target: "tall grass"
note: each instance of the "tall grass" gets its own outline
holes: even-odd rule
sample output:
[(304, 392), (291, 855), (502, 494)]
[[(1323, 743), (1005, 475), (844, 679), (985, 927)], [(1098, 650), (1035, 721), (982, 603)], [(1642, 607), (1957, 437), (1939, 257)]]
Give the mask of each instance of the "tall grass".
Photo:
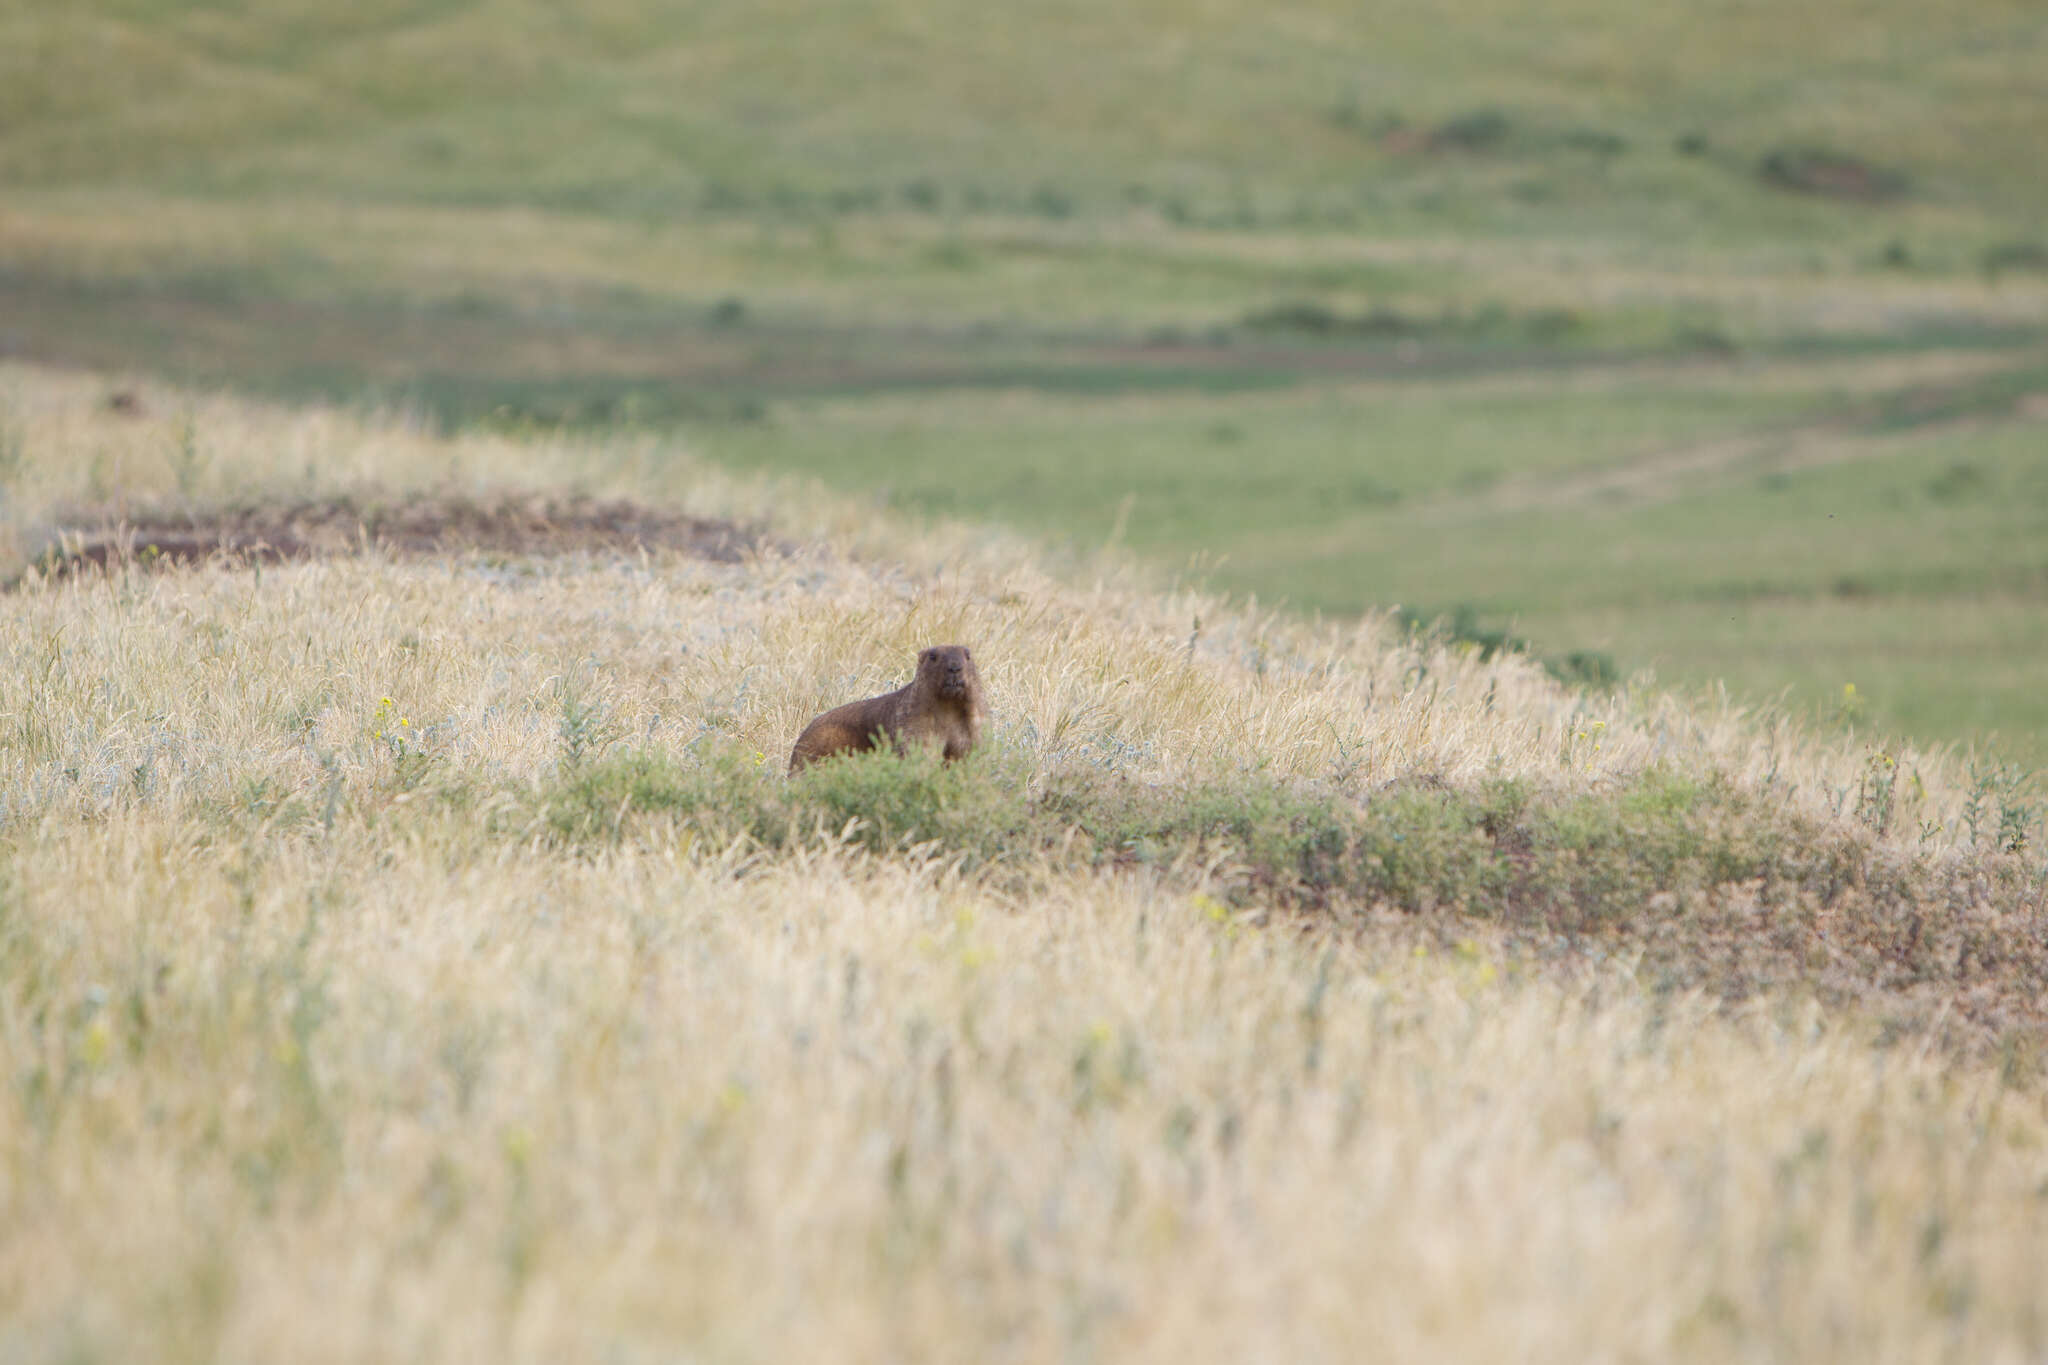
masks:
[[(961, 527), (920, 527), (810, 491), (713, 479), (679, 450), (637, 439), (532, 444), (147, 390), (153, 411), (189, 415), (195, 466), (180, 494), (173, 422), (105, 413), (99, 381), (15, 368), (0, 375), (23, 456), (8, 506), (25, 541), (63, 499), (163, 499), (574, 481), (765, 521), (789, 544), (733, 566), (669, 557), (356, 559), (24, 585), (0, 618), (0, 1343), (22, 1358), (302, 1359), (1283, 1358), (2028, 1358), (2048, 1346), (2037, 1310), (2048, 1219), (2038, 1188), (2048, 1123), (2021, 1027), (1989, 1051), (1888, 1024), (1887, 996), (1825, 1006), (1819, 969), (1734, 994), (1660, 981), (1627, 936), (1567, 923), (1550, 942), (1489, 917), (1486, 881), (1466, 915), (1368, 880), (1342, 922), (1258, 867), (1310, 884), (1331, 829), (1442, 837), (1439, 862), (1566, 848), (1647, 880), (1601, 892), (1655, 921), (1659, 863), (1697, 811), (1844, 850), (1843, 887), (1918, 863), (2023, 914), (2039, 855), (1978, 848), (2000, 790), (1910, 751), (1888, 796), (1856, 747), (1630, 689), (1588, 698), (1514, 657), (1485, 658), (1377, 620), (1342, 629), (1285, 619)], [(972, 641), (995, 704), (988, 750), (953, 771), (850, 763), (790, 784), (775, 776), (803, 720), (893, 682), (931, 639)]]

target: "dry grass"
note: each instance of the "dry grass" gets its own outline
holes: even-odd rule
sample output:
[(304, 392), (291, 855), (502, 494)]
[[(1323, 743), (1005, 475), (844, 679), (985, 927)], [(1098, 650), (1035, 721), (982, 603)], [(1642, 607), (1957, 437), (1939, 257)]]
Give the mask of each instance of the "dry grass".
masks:
[[(2, 370), (9, 526), (23, 555), (61, 504), (410, 488), (583, 487), (754, 521), (818, 549), (726, 565), (679, 557), (346, 559), (28, 587), (0, 613), (0, 1299), (0, 1359), (1260, 1358), (2025, 1360), (2046, 1351), (2048, 1108), (2017, 1068), (1882, 1038), (1867, 1020), (1774, 994), (1741, 1008), (1639, 988), (1627, 964), (1540, 969), (1483, 936), (1446, 949), (1433, 934), (1262, 929), (1223, 908), (1203, 867), (1095, 869), (1048, 854), (1027, 882), (972, 875), (942, 850), (878, 858), (826, 837), (773, 853), (663, 825), (594, 849), (562, 846), (525, 821), (521, 794), (562, 771), (576, 725), (675, 755), (706, 735), (775, 764), (811, 713), (897, 680), (918, 643), (971, 641), (994, 698), (994, 742), (1036, 774), (1079, 762), (1166, 787), (1253, 768), (1358, 801), (1389, 784), (1519, 778), (1546, 792), (1597, 792), (1652, 764), (1725, 777), (1831, 829), (1869, 754), (1636, 691), (1589, 701), (1523, 664), (1269, 616), (959, 528), (910, 528), (803, 490), (724, 482), (657, 442), (536, 445), (148, 391), (144, 420), (104, 411), (101, 380)], [(1871, 847), (1886, 857), (1967, 858), (1966, 782), (1938, 756), (1898, 755), (1926, 791)]]
[[(1457, 783), (1492, 777), (1585, 788), (1662, 762), (1783, 789), (1816, 815), (1837, 815), (1868, 769), (1869, 744), (1815, 737), (1739, 706), (1685, 707), (1650, 688), (1592, 697), (1555, 685), (1530, 663), (1413, 643), (1384, 618), (1345, 628), (1308, 623), (1187, 588), (1154, 590), (1116, 559), (1051, 566), (1037, 547), (983, 527), (921, 524), (799, 484), (739, 481), (654, 438), (524, 441), (480, 434), (445, 440), (405, 420), (365, 420), (333, 409), (280, 409), (18, 367), (0, 371), (0, 420), (15, 451), (2, 527), (17, 565), (49, 542), (56, 525), (188, 500), (233, 502), (370, 489), (480, 495), (509, 486), (660, 499), (697, 515), (730, 517), (821, 549), (721, 568), (692, 563), (541, 561), (515, 570), (479, 561), (431, 571), (337, 565), (251, 580), (230, 576), (101, 587), (34, 600), (15, 613), (14, 626), (67, 637), (64, 667), (77, 682), (111, 682), (154, 622), (150, 682), (167, 693), (196, 686), (213, 706), (259, 720), (206, 681), (164, 670), (194, 629), (214, 632), (235, 663), (225, 670), (274, 709), (285, 694), (319, 692), (322, 725), (349, 727), (386, 694), (467, 748), (472, 717), (509, 715), (577, 661), (591, 659), (608, 704), (636, 729), (655, 716), (693, 726), (710, 698), (747, 692), (729, 716), (731, 733), (772, 751), (833, 697), (894, 678), (922, 640), (971, 639), (991, 660), (998, 726), (1021, 731), (1046, 754), (1094, 741), (1119, 751), (1136, 777), (1165, 782), (1224, 765), (1308, 778), (1348, 771), (1361, 789), (1419, 775)], [(1902, 829), (1935, 828), (1914, 846), (1935, 853), (1958, 842), (1967, 781), (1946, 755), (1893, 746), (1891, 755), (1918, 780)], [(517, 733), (491, 736), (490, 755), (512, 776), (532, 776), (552, 760), (552, 716), (538, 713)], [(84, 686), (42, 698), (66, 732), (123, 714)], [(151, 416), (138, 420), (105, 410), (106, 394), (135, 391)]]

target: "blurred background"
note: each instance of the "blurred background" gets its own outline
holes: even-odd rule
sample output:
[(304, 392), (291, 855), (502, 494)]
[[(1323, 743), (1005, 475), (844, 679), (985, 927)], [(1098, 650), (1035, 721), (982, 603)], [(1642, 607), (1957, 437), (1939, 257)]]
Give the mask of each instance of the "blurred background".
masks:
[(2048, 761), (2048, 9), (2035, 0), (1696, 0), (1653, 7), (1624, 0), (1188, 0), (969, 2), (335, 0), (0, 0), (0, 363), (50, 364), (153, 377), (262, 395), (402, 407), (449, 428), (659, 430), (732, 467), (809, 476), (911, 512), (997, 521), (1086, 548), (1114, 539), (1167, 570), (1325, 616), (1393, 606), (1482, 650), (1525, 648), (1561, 675), (1602, 687), (1646, 669), (1681, 689), (1718, 686), (1832, 725), (1982, 746), (1987, 761)]

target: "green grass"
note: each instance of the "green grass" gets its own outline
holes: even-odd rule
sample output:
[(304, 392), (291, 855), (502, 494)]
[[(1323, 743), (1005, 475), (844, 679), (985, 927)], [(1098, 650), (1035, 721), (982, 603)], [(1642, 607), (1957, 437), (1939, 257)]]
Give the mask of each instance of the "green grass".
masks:
[[(1168, 553), (1208, 545), (1230, 554), (1266, 533), (1287, 541), (1363, 517), (1399, 516), (1402, 503), (1491, 489), (1509, 474), (1536, 478), (1610, 464), (1646, 449), (1683, 443), (1813, 408), (1813, 393), (1751, 395), (1710, 375), (1615, 393), (1556, 394), (1538, 380), (1505, 386), (1427, 382), (1225, 403), (1154, 398), (1101, 406), (1023, 399), (827, 406), (792, 412), (762, 431), (705, 433), (707, 444), (727, 459), (787, 467), (854, 486), (886, 485), (894, 498), (928, 510), (985, 515), (997, 510), (1043, 530), (1066, 529), (1081, 539), (1100, 538), (1120, 519), (1134, 547)], [(1365, 602), (1341, 591), (1308, 604), (1355, 609)]]
[[(1334, 0), (1293, 0), (1280, 11), (1239, 1), (1194, 10), (1156, 3), (1102, 10), (1064, 0), (995, 12), (961, 0), (917, 6), (708, 3), (677, 12), (614, 0), (565, 11), (526, 2), (190, 5), (107, 1), (56, 10), (20, 5), (1, 15), (0, 177), (44, 186), (107, 179), (215, 195), (298, 194), (465, 205), (533, 202), (613, 216), (898, 204), (929, 212), (985, 204), (1057, 217), (1132, 200), (1165, 201), (1198, 218), (1404, 217), (1520, 232), (1601, 225), (1625, 235), (1823, 236), (1826, 212), (1759, 187), (1756, 167), (1776, 148), (1836, 147), (1898, 172), (1925, 202), (2017, 217), (2048, 207), (2039, 178), (2007, 173), (2032, 154), (2048, 105), (2035, 74), (2048, 54), (2048, 29), (2034, 5), (2001, 0), (1930, 9), (1896, 0), (1758, 10), (1727, 2), (1656, 13), (1599, 0), (1549, 7), (1539, 24), (1507, 0), (1379, 7), (1368, 18)], [(1433, 151), (1402, 151), (1401, 131), (1432, 137)]]

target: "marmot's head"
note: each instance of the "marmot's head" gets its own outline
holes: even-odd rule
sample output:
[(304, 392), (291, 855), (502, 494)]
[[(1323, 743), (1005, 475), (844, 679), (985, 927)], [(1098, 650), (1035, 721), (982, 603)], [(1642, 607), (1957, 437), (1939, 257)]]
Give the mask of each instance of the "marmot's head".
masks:
[(927, 647), (919, 656), (918, 678), (940, 698), (971, 701), (979, 696), (979, 676), (969, 648), (958, 645)]

